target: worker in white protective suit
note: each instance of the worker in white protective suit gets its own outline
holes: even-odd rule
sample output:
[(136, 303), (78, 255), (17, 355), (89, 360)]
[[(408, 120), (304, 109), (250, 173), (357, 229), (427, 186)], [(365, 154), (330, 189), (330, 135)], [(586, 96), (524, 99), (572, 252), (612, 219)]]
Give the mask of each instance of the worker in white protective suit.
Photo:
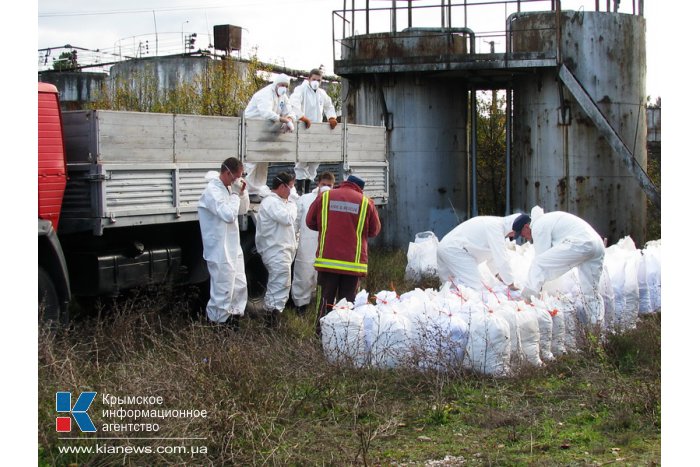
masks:
[[(294, 132), (294, 122), (296, 118), (289, 100), (288, 93), (291, 78), (283, 73), (275, 77), (271, 83), (255, 93), (249, 102), (244, 112), (244, 118), (249, 119), (255, 119), (266, 120), (274, 124), (278, 124), (279, 133)], [(270, 193), (267, 185), (268, 163), (251, 163), (245, 162), (246, 177), (249, 187), (250, 193), (266, 196)]]
[[(294, 89), (290, 99), (293, 111), (298, 121), (303, 122), (306, 128), (310, 128), (313, 123), (322, 123), (324, 114), (332, 131), (337, 125), (337, 115), (332, 100), (321, 86), (322, 78), (322, 72), (318, 69), (313, 69), (309, 72), (308, 79)], [(307, 162), (297, 162), (294, 169), (302, 193), (307, 193), (311, 180), (315, 179), (319, 164)]]
[(512, 223), (520, 214), (515, 214), (507, 217), (485, 216), (474, 217), (462, 223), (445, 235), (438, 245), (437, 252), (438, 275), (442, 283), (451, 282), (469, 287), (476, 290), (480, 290), (484, 287), (479, 270), (479, 264), (486, 262), (490, 270), (505, 284), (513, 288), (513, 276), (507, 254), (507, 247), (508, 237), (512, 232)]
[(297, 201), (297, 217), (295, 228), (299, 237), (298, 246), (294, 263), (291, 295), (298, 314), (304, 314), (311, 300), (311, 296), (316, 287), (317, 281), (317, 273), (314, 266), (318, 244), (318, 232), (308, 228), (305, 221), (309, 208), (315, 199), (324, 192), (331, 189), (336, 181), (333, 174), (329, 172), (324, 172), (320, 175), (318, 186), (312, 192), (302, 195)]
[(581, 290), (585, 303), (586, 318), (589, 324), (598, 324), (603, 318), (604, 314), (602, 297), (599, 291), (600, 278), (602, 274), (605, 249), (601, 236), (584, 220), (570, 213), (558, 211), (534, 215), (537, 206), (533, 211), (533, 218), (524, 214), (514, 221), (513, 230), (516, 237), (521, 236), (534, 244), (535, 253), (522, 294), (523, 298), (527, 301), (540, 292), (544, 283), (558, 278), (573, 268), (577, 267)]
[(206, 176), (208, 183), (198, 202), (198, 214), (203, 246), (203, 257), (207, 263), (210, 279), (210, 297), (206, 309), (208, 319), (215, 323), (228, 323), (237, 330), (240, 316), (244, 314), (247, 301), (247, 286), (243, 253), (240, 242), (238, 215), (247, 213), (250, 202), (245, 180), (241, 178), (243, 171), (243, 164), (237, 158), (228, 158), (222, 163), (220, 172), (210, 171)]
[(268, 273), (267, 289), (264, 298), (264, 303), (268, 327), (278, 327), (280, 322), (280, 316), (288, 300), (291, 286), (291, 268), (296, 248), (295, 222), (297, 217), (297, 210), (296, 203), (288, 199), (293, 187), (294, 177), (286, 172), (281, 172), (272, 179), (272, 193), (263, 199), (260, 206), (256, 227), (256, 247), (261, 256)]

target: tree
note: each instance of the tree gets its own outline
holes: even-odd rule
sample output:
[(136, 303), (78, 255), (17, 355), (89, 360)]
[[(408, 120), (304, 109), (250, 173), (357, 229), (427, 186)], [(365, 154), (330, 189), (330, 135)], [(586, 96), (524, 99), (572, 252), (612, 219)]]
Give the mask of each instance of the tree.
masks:
[(477, 198), (479, 215), (496, 215), (501, 216), (505, 214), (506, 202), (506, 195), (505, 178), (506, 173), (505, 160), (505, 126), (506, 122), (505, 107), (505, 97), (498, 97), (497, 93), (493, 92), (490, 99), (484, 94), (477, 96)]
[(58, 71), (66, 71), (70, 70), (75, 69), (79, 66), (77, 58), (77, 51), (75, 50), (62, 52), (59, 56), (58, 59), (54, 59), (53, 64), (53, 70)]
[(96, 109), (202, 115), (229, 116), (240, 116), (252, 95), (266, 83), (266, 76), (269, 71), (254, 58), (247, 62), (238, 62), (228, 58), (219, 61), (211, 60), (200, 74), (191, 81), (180, 80), (177, 85), (169, 89), (160, 89), (154, 66), (147, 68), (142, 72), (130, 73), (127, 78), (120, 78), (103, 84), (97, 99), (90, 104), (90, 108)]

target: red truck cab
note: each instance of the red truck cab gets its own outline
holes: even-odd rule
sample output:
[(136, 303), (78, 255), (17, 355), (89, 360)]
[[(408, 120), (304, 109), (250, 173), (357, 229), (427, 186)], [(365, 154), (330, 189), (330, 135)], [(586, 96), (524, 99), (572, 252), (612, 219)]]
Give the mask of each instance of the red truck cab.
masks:
[(38, 256), (39, 260), (38, 269), (39, 319), (67, 322), (68, 316), (68, 306), (71, 296), (67, 265), (57, 233), (63, 199), (67, 181), (61, 114), (57, 88), (53, 85), (45, 83), (38, 83)]
[(66, 165), (65, 161), (60, 108), (57, 89), (54, 85), (46, 83), (38, 83), (38, 217), (50, 221), (54, 230), (58, 229), (62, 201), (66, 186)]

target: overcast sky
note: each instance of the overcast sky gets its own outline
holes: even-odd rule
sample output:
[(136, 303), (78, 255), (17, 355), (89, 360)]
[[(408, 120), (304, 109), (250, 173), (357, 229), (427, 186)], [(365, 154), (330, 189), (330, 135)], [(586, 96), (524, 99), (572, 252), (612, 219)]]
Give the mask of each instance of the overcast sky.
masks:
[[(303, 71), (323, 64), (328, 72), (333, 72), (332, 12), (343, 8), (343, 0), (200, 0), (128, 0), (107, 4), (90, 0), (38, 0), (38, 49), (69, 45), (111, 53), (135, 54), (138, 49), (143, 54), (155, 54), (155, 36), (157, 31), (159, 54), (184, 52), (183, 37), (193, 33), (197, 33), (196, 48), (205, 48), (212, 42), (213, 26), (219, 24), (232, 24), (243, 28), (243, 45), (242, 56), (247, 57), (257, 51), (258, 59)], [(647, 22), (647, 94), (655, 97), (662, 94), (658, 62), (663, 38), (660, 1), (647, 1), (645, 7)], [(503, 5), (492, 7), (479, 7), (479, 21), (469, 20), (467, 25), (478, 32), (504, 29), (506, 12)], [(565, 9), (594, 8), (594, 0), (562, 0)], [(388, 23), (388, 17), (372, 16), (373, 23), (385, 30)], [(549, 9), (549, 1), (530, 5), (524, 2), (523, 8)], [(372, 0), (371, 7), (391, 6), (391, 2)], [(483, 40), (477, 42), (478, 51), (487, 52), (489, 45)], [(414, 25), (439, 25), (439, 17), (434, 16), (423, 24)], [(632, 0), (622, 1), (621, 8), (631, 9)], [(427, 2), (416, 1), (414, 5), (439, 3), (435, 0)], [(495, 37), (497, 49), (504, 46), (502, 41)], [(336, 32), (340, 30), (342, 23), (335, 19)], [(462, 18), (454, 18), (457, 25), (463, 26)], [(356, 0), (356, 7), (364, 5), (364, 0)]]

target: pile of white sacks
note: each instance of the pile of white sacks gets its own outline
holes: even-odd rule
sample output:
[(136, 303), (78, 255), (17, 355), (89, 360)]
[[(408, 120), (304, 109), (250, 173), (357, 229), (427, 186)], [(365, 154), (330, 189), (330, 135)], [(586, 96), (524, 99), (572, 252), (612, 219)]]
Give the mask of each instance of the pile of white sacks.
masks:
[[(381, 291), (371, 298), (364, 289), (357, 295), (355, 303), (339, 302), (332, 311), (321, 319), (322, 343), (325, 355), (330, 361), (383, 368), (412, 367), (443, 370), (465, 368), (487, 375), (508, 376), (524, 366), (538, 366), (568, 352), (575, 352), (584, 332), (591, 329), (604, 333), (619, 332), (635, 327), (639, 315), (660, 311), (660, 240), (647, 243), (643, 250), (636, 249), (633, 241), (628, 237), (607, 248), (600, 288), (604, 303), (603, 316), (592, 316), (579, 290), (576, 268), (554, 281), (545, 284), (541, 296), (528, 304), (522, 300), (518, 291), (511, 291), (496, 279), (483, 263), (481, 269), (483, 289), (477, 290), (446, 282), (440, 289), (418, 289), (399, 295), (390, 291)], [(519, 245), (507, 240), (516, 287), (524, 281), (534, 254), (531, 244)], [(421, 263), (427, 265), (424, 274), (433, 274), (431, 249), (422, 252)], [(413, 278), (418, 267), (410, 271)]]

